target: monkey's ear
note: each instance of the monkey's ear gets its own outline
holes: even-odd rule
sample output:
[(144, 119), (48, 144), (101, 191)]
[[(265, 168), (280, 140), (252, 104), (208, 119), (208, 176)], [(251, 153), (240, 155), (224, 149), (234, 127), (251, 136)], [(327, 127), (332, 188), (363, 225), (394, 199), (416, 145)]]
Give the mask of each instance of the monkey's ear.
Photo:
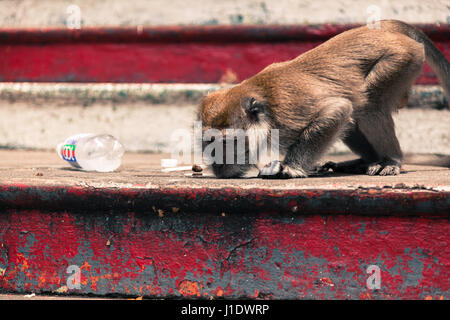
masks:
[(243, 106), (246, 113), (255, 115), (264, 111), (264, 106), (265, 104), (261, 101), (259, 101), (253, 97), (249, 98), (248, 98), (243, 101)]

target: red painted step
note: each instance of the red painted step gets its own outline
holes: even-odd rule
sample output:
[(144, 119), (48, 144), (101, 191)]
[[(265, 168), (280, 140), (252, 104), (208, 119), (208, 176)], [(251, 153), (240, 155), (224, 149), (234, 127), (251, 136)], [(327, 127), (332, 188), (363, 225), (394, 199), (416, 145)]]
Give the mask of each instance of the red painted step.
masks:
[[(128, 28), (88, 28), (79, 30), (57, 29), (0, 29), (0, 81), (69, 82), (103, 82), (216, 83), (225, 77), (236, 76), (237, 81), (250, 77), (271, 63), (291, 59), (325, 41), (331, 37), (354, 26), (350, 25), (319, 25), (313, 26), (208, 26)], [(450, 25), (424, 25), (418, 26), (427, 33), (443, 53), (450, 59)], [(420, 84), (437, 84), (437, 78), (427, 64), (416, 82)]]
[[(450, 252), (447, 245), (450, 228), (448, 217), (448, 193), (418, 189), (288, 190), (222, 188), (197, 188), (187, 189), (172, 187), (164, 189), (106, 188), (16, 185), (0, 185), (0, 292), (21, 292), (107, 295), (114, 294), (160, 298), (184, 297), (208, 299), (212, 298), (337, 299), (450, 299)], [(376, 289), (367, 285), (372, 264), (379, 270), (380, 288)]]

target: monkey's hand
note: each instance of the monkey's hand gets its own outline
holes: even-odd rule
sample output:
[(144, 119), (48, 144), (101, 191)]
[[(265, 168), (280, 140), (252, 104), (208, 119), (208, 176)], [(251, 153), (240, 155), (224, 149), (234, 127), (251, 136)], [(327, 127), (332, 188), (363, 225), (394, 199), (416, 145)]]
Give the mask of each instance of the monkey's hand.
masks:
[(336, 163), (332, 161), (329, 161), (322, 165), (320, 165), (315, 167), (313, 171), (316, 174), (322, 174), (327, 173), (331, 170), (330, 169), (334, 171), (337, 167), (337, 163)]
[(265, 179), (281, 179), (300, 178), (304, 178), (308, 176), (304, 170), (300, 168), (294, 168), (283, 163), (277, 160), (275, 160), (268, 164), (260, 170), (258, 177)]

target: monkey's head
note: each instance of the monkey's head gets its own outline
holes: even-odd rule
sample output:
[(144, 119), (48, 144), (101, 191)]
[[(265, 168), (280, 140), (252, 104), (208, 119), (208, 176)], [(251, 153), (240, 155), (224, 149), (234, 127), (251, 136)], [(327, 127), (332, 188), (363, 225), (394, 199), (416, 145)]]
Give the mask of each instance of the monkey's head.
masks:
[(250, 86), (245, 82), (231, 88), (210, 93), (203, 100), (199, 109), (198, 117), (202, 124), (202, 145), (203, 155), (208, 158), (208, 163), (212, 165), (212, 169), (215, 175), (220, 178), (233, 178), (243, 176), (248, 170), (256, 165), (255, 156), (255, 138), (264, 138), (263, 135), (267, 136), (268, 128), (267, 116), (268, 106), (263, 93), (254, 86)]

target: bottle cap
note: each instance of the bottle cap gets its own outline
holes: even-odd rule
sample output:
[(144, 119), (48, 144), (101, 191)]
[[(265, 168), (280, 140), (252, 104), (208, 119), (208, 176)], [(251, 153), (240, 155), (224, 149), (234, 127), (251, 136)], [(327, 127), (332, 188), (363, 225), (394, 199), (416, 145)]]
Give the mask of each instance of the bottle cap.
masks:
[(59, 143), (56, 147), (56, 151), (60, 158), (63, 159), (62, 154), (61, 156), (62, 145), (63, 147), (64, 143)]

